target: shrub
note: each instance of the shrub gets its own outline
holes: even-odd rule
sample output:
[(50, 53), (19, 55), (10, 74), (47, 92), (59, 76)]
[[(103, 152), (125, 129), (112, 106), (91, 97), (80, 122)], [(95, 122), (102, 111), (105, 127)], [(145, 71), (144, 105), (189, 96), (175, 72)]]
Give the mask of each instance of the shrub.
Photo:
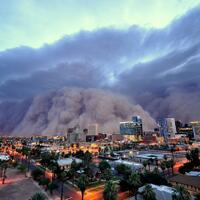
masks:
[(34, 180), (38, 181), (43, 175), (44, 177), (44, 171), (42, 169), (38, 168), (37, 168), (33, 170), (31, 174)]
[(31, 200), (46, 200), (47, 199), (45, 195), (43, 193), (39, 192), (35, 193), (31, 198)]

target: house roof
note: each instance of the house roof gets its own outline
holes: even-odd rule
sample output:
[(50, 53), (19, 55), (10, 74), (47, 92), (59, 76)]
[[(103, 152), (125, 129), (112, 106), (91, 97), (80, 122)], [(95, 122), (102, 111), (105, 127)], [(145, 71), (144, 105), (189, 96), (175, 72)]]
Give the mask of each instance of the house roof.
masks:
[(57, 162), (59, 166), (62, 166), (71, 165), (71, 164), (73, 161), (74, 159), (76, 162), (77, 163), (82, 163), (82, 160), (81, 159), (73, 158), (65, 158), (63, 159), (59, 159)]
[(200, 188), (200, 177), (198, 176), (192, 176), (182, 175), (178, 175), (176, 176), (175, 176), (169, 179), (170, 182), (176, 182), (181, 184), (193, 186), (199, 188)]

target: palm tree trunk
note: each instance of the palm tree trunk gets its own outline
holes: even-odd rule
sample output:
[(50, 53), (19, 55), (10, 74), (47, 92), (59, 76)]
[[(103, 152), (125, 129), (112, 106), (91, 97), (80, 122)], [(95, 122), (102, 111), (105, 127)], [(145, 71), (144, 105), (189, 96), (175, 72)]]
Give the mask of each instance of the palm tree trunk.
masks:
[(63, 187), (64, 183), (62, 181), (61, 186), (61, 200), (63, 200), (63, 190), (64, 188)]
[(84, 200), (84, 192), (80, 192), (82, 193), (82, 200)]

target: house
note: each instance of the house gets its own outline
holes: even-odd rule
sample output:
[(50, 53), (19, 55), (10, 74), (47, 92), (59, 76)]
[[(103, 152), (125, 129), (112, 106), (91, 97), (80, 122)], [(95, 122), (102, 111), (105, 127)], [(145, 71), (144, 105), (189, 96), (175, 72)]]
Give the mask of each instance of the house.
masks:
[(82, 163), (82, 160), (81, 159), (70, 157), (72, 158), (65, 158), (57, 160), (58, 165), (61, 167), (66, 170), (69, 170), (71, 167), (72, 162), (74, 161), (78, 164)]
[(190, 193), (194, 194), (200, 192), (200, 176), (194, 176), (182, 175), (178, 175), (176, 176), (175, 176), (169, 179), (169, 181), (173, 186), (180, 185), (184, 186)]
[[(175, 190), (171, 187), (170, 187), (163, 185), (157, 186), (159, 185), (150, 184), (152, 188), (156, 195), (156, 199), (159, 200), (172, 200), (172, 195), (174, 191)], [(143, 186), (138, 189), (138, 191), (140, 195), (143, 191), (145, 187), (146, 186)]]

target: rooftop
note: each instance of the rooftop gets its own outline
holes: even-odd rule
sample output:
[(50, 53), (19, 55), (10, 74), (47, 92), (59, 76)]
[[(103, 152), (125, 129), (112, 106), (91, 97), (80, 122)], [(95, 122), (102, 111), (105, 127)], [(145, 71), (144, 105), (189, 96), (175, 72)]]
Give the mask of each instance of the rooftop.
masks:
[(81, 159), (73, 158), (62, 158), (64, 159), (59, 159), (57, 162), (59, 166), (61, 166), (72, 165), (70, 164), (74, 161), (77, 163), (82, 163), (82, 160)]
[(200, 176), (192, 176), (182, 175), (179, 175), (175, 176), (169, 179), (170, 182), (176, 182), (181, 184), (193, 186), (199, 188), (200, 188)]

